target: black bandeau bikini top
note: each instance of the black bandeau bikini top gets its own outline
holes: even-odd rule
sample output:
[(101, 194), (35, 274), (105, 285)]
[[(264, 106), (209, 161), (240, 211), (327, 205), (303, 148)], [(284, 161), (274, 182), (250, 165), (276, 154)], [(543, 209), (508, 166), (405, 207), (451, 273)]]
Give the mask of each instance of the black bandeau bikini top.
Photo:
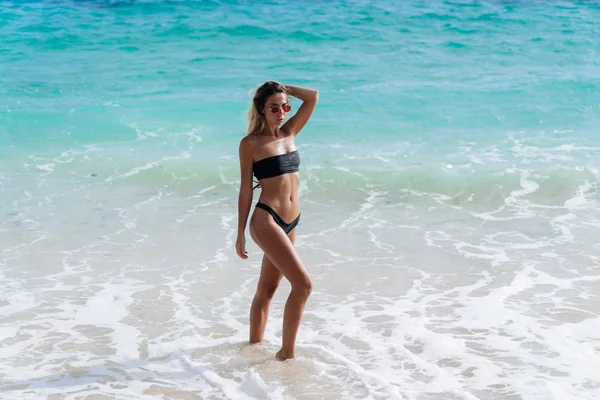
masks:
[(268, 157), (253, 163), (253, 172), (257, 180), (259, 180), (299, 171), (300, 161), (298, 150), (296, 150), (279, 155)]

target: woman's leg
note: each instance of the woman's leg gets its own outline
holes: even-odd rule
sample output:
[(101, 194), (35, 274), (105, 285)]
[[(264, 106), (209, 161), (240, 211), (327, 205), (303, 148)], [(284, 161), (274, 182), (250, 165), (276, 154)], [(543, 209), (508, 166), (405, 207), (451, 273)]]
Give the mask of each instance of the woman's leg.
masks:
[(264, 254), (262, 264), (261, 271), (256, 293), (251, 306), (250, 315), (250, 343), (257, 343), (262, 342), (268, 317), (270, 303), (283, 275), (273, 264), (268, 257)]
[[(277, 358), (281, 360), (295, 357), (295, 342), (304, 307), (312, 290), (312, 282), (299, 257), (293, 245), (292, 238), (288, 237), (267, 212), (262, 210), (255, 211), (265, 214), (251, 225), (250, 233), (253, 239), (272, 263), (290, 282), (292, 289), (285, 306), (283, 322), (283, 329), (282, 348), (277, 354)], [(295, 235), (293, 230), (291, 236)]]
[[(250, 343), (259, 343), (263, 341), (271, 301), (278, 287), (283, 275), (275, 266), (268, 257), (264, 254), (262, 264), (261, 271), (256, 293), (251, 306), (250, 315)], [(295, 243), (296, 229), (293, 229), (288, 235), (293, 244)]]

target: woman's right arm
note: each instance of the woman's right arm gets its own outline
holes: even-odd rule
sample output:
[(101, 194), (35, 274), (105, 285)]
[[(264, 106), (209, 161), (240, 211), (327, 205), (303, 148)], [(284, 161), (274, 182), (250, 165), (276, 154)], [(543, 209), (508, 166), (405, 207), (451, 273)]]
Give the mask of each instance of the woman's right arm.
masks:
[(253, 196), (252, 167), (252, 150), (248, 135), (241, 140), (239, 148), (239, 156), (241, 179), (238, 202), (238, 229), (236, 245), (236, 253), (243, 259), (248, 258), (245, 248), (245, 230), (249, 215)]

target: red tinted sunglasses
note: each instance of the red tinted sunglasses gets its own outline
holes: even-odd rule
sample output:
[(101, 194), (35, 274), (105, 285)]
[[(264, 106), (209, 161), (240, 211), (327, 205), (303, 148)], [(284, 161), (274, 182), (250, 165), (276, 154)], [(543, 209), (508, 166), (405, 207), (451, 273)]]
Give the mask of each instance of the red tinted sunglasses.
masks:
[[(269, 110), (274, 114), (278, 113), (280, 109), (280, 106), (276, 105), (274, 105), (270, 107)], [(291, 106), (288, 104), (286, 104), (281, 107), (281, 109), (286, 113), (290, 111), (291, 111)]]

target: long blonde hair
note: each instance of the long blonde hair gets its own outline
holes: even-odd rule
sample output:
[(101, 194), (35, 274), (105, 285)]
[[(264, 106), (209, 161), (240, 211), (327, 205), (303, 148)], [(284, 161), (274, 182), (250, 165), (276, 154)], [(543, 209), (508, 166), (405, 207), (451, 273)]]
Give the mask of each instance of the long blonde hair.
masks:
[(265, 118), (262, 113), (262, 110), (269, 96), (275, 93), (285, 93), (287, 96), (287, 91), (284, 85), (275, 81), (267, 81), (258, 87), (254, 92), (253, 99), (248, 111), (248, 129), (247, 134), (250, 134), (260, 132), (265, 128)]

